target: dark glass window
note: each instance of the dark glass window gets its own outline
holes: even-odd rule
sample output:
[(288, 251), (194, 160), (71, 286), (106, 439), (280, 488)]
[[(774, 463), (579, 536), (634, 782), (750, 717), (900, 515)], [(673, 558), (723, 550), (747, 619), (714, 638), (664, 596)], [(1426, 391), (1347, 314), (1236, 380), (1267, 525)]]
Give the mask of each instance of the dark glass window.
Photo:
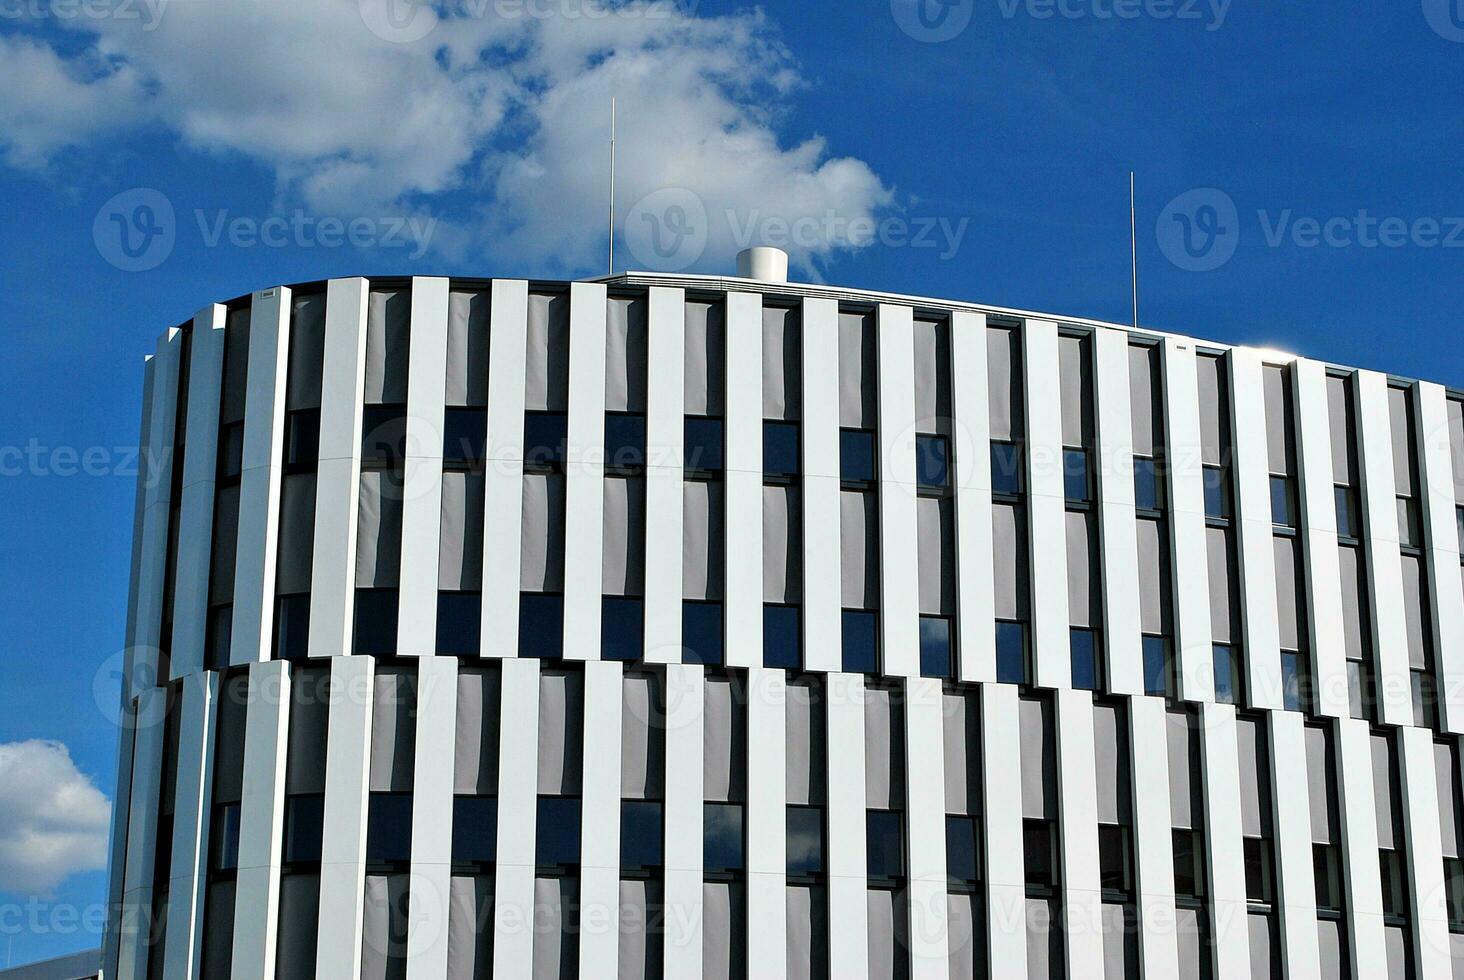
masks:
[(1384, 916), (1404, 917), (1408, 912), (1408, 901), (1406, 893), (1403, 863), (1403, 856), (1399, 851), (1379, 850), (1379, 861), (1383, 911)]
[(524, 450), (524, 470), (531, 472), (544, 472), (562, 469), (566, 460), (567, 448), (567, 417), (565, 413), (549, 412), (529, 412), (525, 414)]
[(824, 871), (823, 813), (818, 807), (790, 806), (787, 810), (787, 823), (786, 858), (788, 875), (817, 875)]
[(320, 795), (290, 796), (286, 801), (284, 828), (283, 860), (287, 864), (304, 864), (317, 863), (321, 860), (323, 831), (324, 797)]
[(646, 421), (643, 415), (610, 413), (605, 416), (605, 464), (610, 470), (620, 472), (639, 470), (646, 465)]
[(1100, 674), (1098, 634), (1094, 630), (1081, 628), (1071, 628), (1070, 633), (1070, 650), (1072, 681), (1072, 688), (1080, 690), (1096, 691), (1100, 689)]
[(413, 818), (413, 796), (409, 793), (372, 793), (369, 798), (366, 859), (369, 864), (397, 864), (410, 862)]
[(1457, 858), (1444, 857), (1444, 874), (1446, 907), (1450, 933), (1464, 933), (1464, 862)]
[(496, 860), (497, 803), (496, 797), (474, 796), (459, 796), (454, 798), (452, 836), (452, 860), (457, 863), (478, 864), (490, 864)]
[(1436, 698), (1432, 676), (1423, 670), (1413, 670), (1410, 676), (1410, 689), (1412, 705), (1413, 722), (1416, 727), (1434, 728), (1434, 710)]
[(290, 412), (287, 417), (284, 441), (284, 467), (289, 472), (300, 472), (312, 470), (317, 466), (319, 454), (320, 409), (307, 409)]
[(980, 853), (979, 822), (973, 817), (947, 815), (946, 820), (946, 848), (950, 886), (974, 889), (980, 885)]
[(1300, 711), (1304, 709), (1305, 695), (1304, 687), (1306, 672), (1304, 657), (1300, 652), (1283, 651), (1280, 659), (1281, 663), (1283, 706), (1286, 710)]
[(477, 592), (440, 592), (438, 596), (437, 643), (437, 652), (444, 655), (477, 656), (481, 651), (481, 595)]
[(800, 468), (799, 427), (796, 423), (763, 421), (763, 468), (765, 479), (782, 481), (796, 479)]
[(1339, 537), (1356, 539), (1361, 537), (1361, 525), (1356, 504), (1356, 496), (1349, 486), (1334, 486), (1334, 497)]
[(563, 656), (563, 596), (558, 594), (525, 592), (520, 595), (519, 651), (521, 657), (544, 659), (557, 659)]
[(1025, 878), (1027, 886), (1045, 889), (1056, 886), (1056, 870), (1058, 866), (1056, 851), (1057, 842), (1052, 823), (1045, 820), (1029, 820), (1023, 820), (1023, 846)]
[(1175, 892), (1177, 897), (1194, 899), (1202, 897), (1204, 893), (1204, 880), (1202, 863), (1203, 853), (1199, 845), (1198, 835), (1194, 831), (1183, 829), (1173, 829), (1172, 834), (1174, 860)]
[(1227, 704), (1236, 704), (1241, 687), (1237, 651), (1233, 646), (1226, 644), (1213, 644), (1213, 656), (1215, 691), (1216, 702)]
[(578, 798), (564, 797), (539, 797), (537, 807), (536, 840), (536, 865), (543, 868), (578, 866), (580, 858), (581, 826), (581, 802)]
[(356, 654), (383, 655), (395, 655), (397, 644), (399, 597), (396, 589), (357, 589), (355, 595), (355, 603), (353, 645)]
[(929, 678), (947, 678), (953, 675), (953, 664), (951, 638), (951, 622), (949, 618), (932, 616), (921, 616), (919, 624), (920, 656), (920, 666), (921, 676)]
[(1020, 448), (1014, 443), (994, 442), (991, 445), (991, 469), (993, 493), (999, 495), (1019, 495), (1023, 488), (1023, 466)]
[(916, 441), (916, 467), (917, 483), (922, 489), (940, 490), (950, 486), (950, 449), (949, 442), (944, 436), (934, 435), (918, 435)]
[(798, 606), (766, 604), (763, 608), (763, 663), (765, 667), (774, 667), (786, 669), (799, 669), (802, 664), (800, 610)]
[(1319, 910), (1330, 911), (1340, 911), (1342, 907), (1342, 886), (1339, 853), (1336, 847), (1325, 844), (1313, 844), (1314, 875), (1317, 905)]
[(1268, 904), (1272, 901), (1270, 851), (1269, 843), (1261, 838), (1245, 837), (1243, 841), (1243, 858), (1246, 886), (1247, 900), (1252, 903)]
[(219, 436), (220, 480), (224, 482), (236, 481), (242, 476), (242, 466), (244, 431), (243, 422), (234, 422), (223, 426)]
[(241, 807), (238, 803), (215, 805), (210, 841), (212, 854), (211, 867), (214, 872), (237, 871), (239, 851)]
[(1456, 529), (1458, 536), (1458, 540), (1464, 544), (1464, 506), (1456, 507)]
[(644, 655), (644, 601), (640, 597), (618, 596), (604, 596), (602, 602), (602, 658), (607, 660), (628, 661), (640, 660)]
[(1099, 859), (1101, 888), (1106, 892), (1127, 895), (1132, 888), (1129, 831), (1127, 827), (1112, 825), (1100, 825), (1098, 829)]
[(864, 485), (873, 483), (876, 479), (876, 461), (875, 434), (867, 430), (842, 429), (840, 433), (840, 460), (841, 478), (843, 482)]
[(1169, 694), (1169, 650), (1167, 637), (1145, 635), (1142, 642), (1145, 692), (1147, 695), (1162, 696)]
[(876, 673), (878, 668), (878, 613), (871, 611), (845, 609), (842, 613), (842, 670), (848, 673)]
[(1230, 493), (1224, 470), (1220, 467), (1206, 466), (1203, 471), (1203, 479), (1205, 510), (1206, 517), (1210, 519), (1227, 520), (1232, 516)]
[(307, 655), (311, 598), (309, 594), (279, 596), (276, 601), (275, 620), (274, 655), (277, 659), (290, 660), (304, 659)]
[(1402, 547), (1407, 548), (1417, 548), (1421, 546), (1422, 540), (1421, 514), (1419, 503), (1416, 499), (1407, 497), (1398, 497), (1398, 508), (1399, 540)]
[(652, 801), (626, 800), (621, 803), (621, 867), (628, 869), (650, 869), (659, 867), (663, 861), (663, 820), (661, 803)]
[(1271, 475), (1270, 480), (1271, 505), (1273, 524), (1285, 527), (1294, 527), (1296, 523), (1295, 519), (1291, 480), (1285, 476)]
[(901, 877), (904, 873), (902, 824), (901, 813), (893, 811), (869, 810), (867, 814), (867, 837), (868, 877), (874, 879), (889, 879)]
[(1063, 471), (1065, 499), (1070, 503), (1086, 503), (1092, 500), (1092, 483), (1088, 453), (1082, 449), (1063, 449)]
[(395, 468), (401, 465), (406, 453), (406, 405), (368, 405), (363, 408), (362, 466), (368, 468)]
[(732, 873), (742, 870), (744, 863), (743, 807), (739, 804), (717, 803), (705, 803), (704, 808), (704, 870), (708, 873)]
[(1158, 460), (1146, 457), (1134, 457), (1135, 499), (1136, 508), (1141, 511), (1156, 512), (1163, 509), (1165, 498), (1162, 477)]
[(715, 602), (685, 601), (683, 605), (683, 634), (682, 641), (684, 662), (690, 664), (715, 665), (723, 663), (723, 609), (721, 603)]
[(997, 680), (1002, 683), (1023, 684), (1027, 682), (1027, 658), (1025, 625), (1017, 622), (997, 621), (996, 626), (996, 654)]
[(206, 663), (209, 669), (221, 669), (229, 665), (232, 627), (232, 604), (211, 607), (208, 612), (208, 621), (206, 643)]
[(447, 407), (444, 416), (443, 454), (444, 466), (448, 468), (466, 468), (485, 459), (487, 425), (485, 408)]
[(723, 469), (723, 423), (721, 419), (700, 417), (686, 417), (684, 424), (684, 469), (689, 473), (717, 473)]

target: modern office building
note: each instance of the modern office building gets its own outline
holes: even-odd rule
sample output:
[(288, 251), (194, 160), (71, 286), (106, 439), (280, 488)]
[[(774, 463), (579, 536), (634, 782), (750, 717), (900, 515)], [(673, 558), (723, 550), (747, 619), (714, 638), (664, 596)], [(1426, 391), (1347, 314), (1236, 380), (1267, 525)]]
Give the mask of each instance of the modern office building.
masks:
[(1464, 967), (1460, 735), (1464, 735), (1464, 392), (1281, 354), (1048, 314), (767, 279), (632, 273), (594, 281), (344, 279), (272, 288), (210, 307), (162, 337), (148, 364), (142, 441), (151, 464), (139, 492), (106, 968), (107, 978), (942, 978), (1451, 978)]

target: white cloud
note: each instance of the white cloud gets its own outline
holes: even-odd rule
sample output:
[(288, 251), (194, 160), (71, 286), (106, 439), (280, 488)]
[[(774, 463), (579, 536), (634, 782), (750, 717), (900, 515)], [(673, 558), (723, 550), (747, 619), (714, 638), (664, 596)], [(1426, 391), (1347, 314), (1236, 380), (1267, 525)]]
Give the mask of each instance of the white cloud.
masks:
[[(830, 157), (820, 137), (784, 142), (775, 123), (802, 81), (774, 26), (760, 13), (698, 18), (663, 0), (650, 6), (585, 0), (456, 0), (422, 38), (408, 25), (403, 44), (382, 39), (392, 26), (433, 21), (382, 20), (383, 6), (405, 0), (253, 0), (222, 3), (171, 0), (150, 29), (116, 18), (64, 21), (86, 50), (65, 58), (31, 37), (12, 39), (0, 53), (0, 82), (21, 95), (0, 109), (0, 147), (11, 165), (40, 168), (68, 146), (94, 145), (108, 129), (159, 124), (193, 149), (253, 158), (276, 174), (281, 199), (337, 215), (429, 211), (448, 220), (441, 240), (570, 272), (594, 265), (603, 242), (609, 99), (620, 99), (621, 207), (662, 186), (684, 188), (698, 197), (712, 217), (707, 261), (726, 261), (735, 249), (728, 211), (743, 225), (751, 217), (866, 219), (890, 203), (892, 195), (863, 161)], [(790, 249), (804, 266), (865, 241), (837, 229)]]
[(35, 740), (0, 744), (0, 892), (47, 894), (69, 875), (106, 867), (110, 803), (85, 775), (76, 768), (65, 745), (56, 742)]

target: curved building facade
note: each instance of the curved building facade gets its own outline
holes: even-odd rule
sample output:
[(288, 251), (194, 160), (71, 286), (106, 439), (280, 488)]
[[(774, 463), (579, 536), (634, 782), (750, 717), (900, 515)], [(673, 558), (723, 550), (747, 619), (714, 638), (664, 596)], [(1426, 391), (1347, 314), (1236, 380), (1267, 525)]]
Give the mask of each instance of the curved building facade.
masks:
[(1464, 733), (1464, 393), (1281, 354), (1086, 321), (931, 299), (745, 279), (631, 273), (593, 282), (351, 278), (264, 290), (205, 310), (163, 336), (148, 363), (120, 758), (105, 975), (123, 978), (1011, 978), (1449, 978), (1464, 966), (1460, 735)]

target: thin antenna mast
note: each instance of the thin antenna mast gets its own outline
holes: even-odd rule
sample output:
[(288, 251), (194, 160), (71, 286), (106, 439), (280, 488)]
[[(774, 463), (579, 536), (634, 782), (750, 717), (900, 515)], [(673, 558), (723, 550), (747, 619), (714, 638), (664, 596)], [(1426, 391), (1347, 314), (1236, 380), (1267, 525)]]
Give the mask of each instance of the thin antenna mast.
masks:
[(1132, 323), (1134, 330), (1138, 330), (1139, 322), (1138, 277), (1136, 233), (1135, 174), (1131, 170), (1130, 177), (1130, 207), (1131, 229), (1131, 269), (1132, 291)]
[(612, 95), (611, 114), (610, 149), (609, 226), (608, 245), (608, 270), (607, 274), (613, 276), (615, 239), (615, 194), (616, 172), (616, 100)]

